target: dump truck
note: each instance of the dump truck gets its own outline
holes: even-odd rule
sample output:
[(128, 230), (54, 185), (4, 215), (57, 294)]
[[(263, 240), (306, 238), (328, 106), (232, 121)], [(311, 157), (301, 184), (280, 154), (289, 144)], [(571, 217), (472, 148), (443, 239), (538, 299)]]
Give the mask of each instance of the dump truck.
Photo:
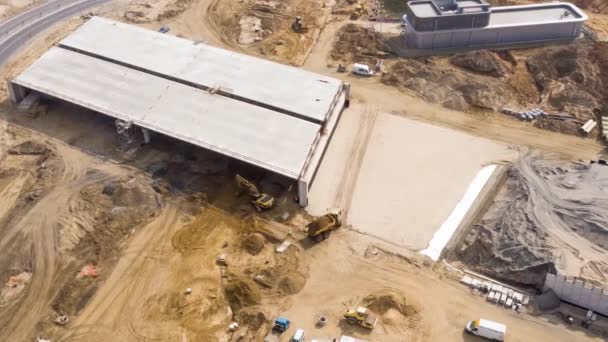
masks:
[(373, 329), (377, 322), (377, 317), (371, 314), (367, 308), (363, 307), (359, 307), (355, 309), (348, 309), (344, 316), (348, 323), (352, 325), (358, 324), (362, 327), (369, 329)]
[(342, 210), (336, 209), (322, 216), (318, 217), (306, 226), (306, 229), (308, 237), (317, 242), (320, 242), (326, 239), (330, 236), (332, 230), (339, 228), (342, 224)]
[(264, 193), (260, 192), (254, 184), (238, 174), (235, 175), (235, 180), (239, 189), (247, 191), (252, 200), (251, 202), (255, 209), (259, 212), (270, 209), (274, 206), (275, 199), (271, 195)]
[(288, 329), (290, 325), (290, 321), (286, 318), (282, 317), (278, 317), (275, 321), (273, 326), (271, 330), (264, 339), (264, 342), (280, 342), (283, 336)]

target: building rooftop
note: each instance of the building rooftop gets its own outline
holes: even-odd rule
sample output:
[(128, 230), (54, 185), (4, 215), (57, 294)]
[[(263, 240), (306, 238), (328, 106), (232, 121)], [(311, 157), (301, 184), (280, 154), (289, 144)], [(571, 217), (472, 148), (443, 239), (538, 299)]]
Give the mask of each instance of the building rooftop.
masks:
[(423, 18), (439, 16), (442, 14), (433, 3), (431, 0), (427, 1), (418, 1), (410, 3), (408, 5), (416, 17)]
[(574, 5), (567, 3), (546, 3), (544, 4), (536, 4), (515, 6), (493, 7), (491, 13), (489, 26), (505, 26), (531, 24), (536, 24), (571, 21), (584, 21), (588, 17)]
[[(119, 119), (132, 122), (136, 125), (260, 166), (296, 180), (303, 168), (312, 146), (320, 129), (320, 125), (306, 120), (176, 82), (125, 66), (58, 47), (54, 47), (11, 82)], [(164, 63), (171, 66), (176, 63)], [(266, 81), (260, 87), (265, 88)]]
[(250, 101), (258, 105), (319, 123), (325, 121), (328, 112), (341, 86), (340, 80), (313, 73), (300, 69), (233, 52), (169, 35), (99, 17), (93, 17), (58, 44), (60, 46), (125, 65), (134, 66), (147, 72), (204, 88), (212, 89), (244, 101)]

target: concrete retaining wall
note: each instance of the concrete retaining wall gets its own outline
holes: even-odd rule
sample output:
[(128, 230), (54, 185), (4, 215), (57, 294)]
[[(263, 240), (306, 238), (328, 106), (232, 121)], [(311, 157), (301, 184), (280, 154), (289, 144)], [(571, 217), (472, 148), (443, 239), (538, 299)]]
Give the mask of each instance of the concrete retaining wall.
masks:
[(580, 280), (577, 280), (560, 275), (547, 274), (544, 287), (545, 290), (552, 289), (561, 300), (588, 309), (606, 316), (608, 316), (608, 293), (602, 288), (587, 284)]

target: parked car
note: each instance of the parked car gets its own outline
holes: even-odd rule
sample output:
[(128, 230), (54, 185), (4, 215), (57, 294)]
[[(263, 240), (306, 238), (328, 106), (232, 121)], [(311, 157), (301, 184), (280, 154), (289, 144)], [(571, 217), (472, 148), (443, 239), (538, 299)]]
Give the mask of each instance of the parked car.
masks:
[(161, 33), (166, 33), (170, 31), (170, 28), (168, 26), (164, 26), (160, 28), (159, 31)]

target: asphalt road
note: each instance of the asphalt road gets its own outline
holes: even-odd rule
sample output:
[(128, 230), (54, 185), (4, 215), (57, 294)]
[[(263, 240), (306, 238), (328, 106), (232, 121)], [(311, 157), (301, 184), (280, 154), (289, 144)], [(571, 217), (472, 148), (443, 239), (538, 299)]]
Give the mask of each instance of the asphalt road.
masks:
[(32, 8), (4, 22), (0, 23), (0, 65), (6, 63), (11, 56), (28, 41), (36, 35), (54, 24), (90, 8), (104, 3), (111, 0), (52, 0)]

